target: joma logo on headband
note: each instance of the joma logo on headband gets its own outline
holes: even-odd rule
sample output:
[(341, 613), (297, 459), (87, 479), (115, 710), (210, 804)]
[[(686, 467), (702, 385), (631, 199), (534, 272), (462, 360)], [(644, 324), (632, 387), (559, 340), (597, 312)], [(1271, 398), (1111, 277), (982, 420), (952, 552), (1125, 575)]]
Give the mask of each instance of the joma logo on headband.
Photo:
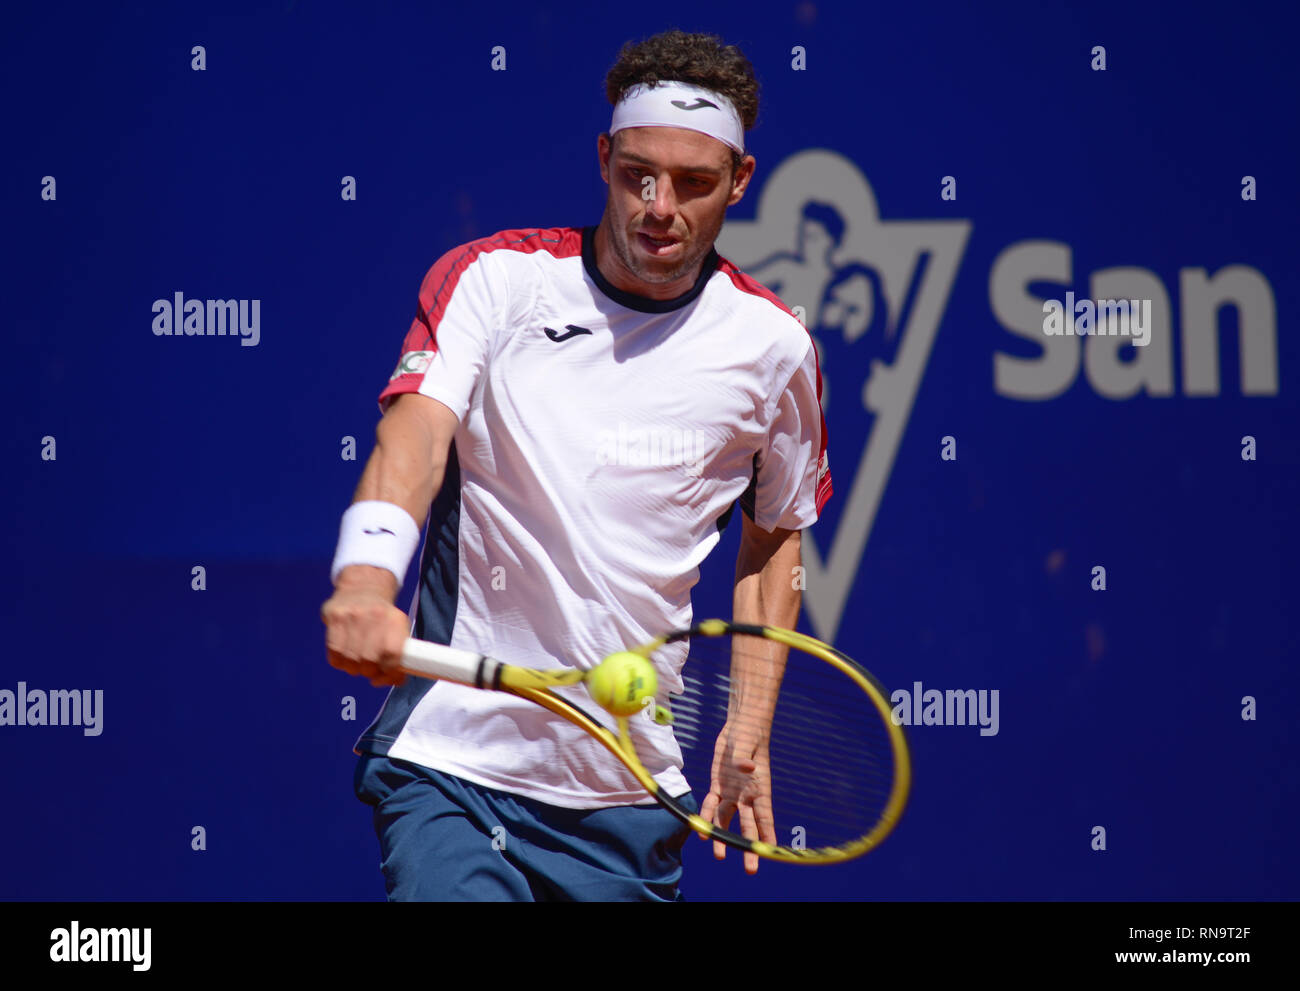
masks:
[(671, 100), (672, 105), (682, 110), (696, 110), (706, 107), (714, 109), (720, 109), (717, 105), (705, 99), (697, 97), (696, 102), (692, 105), (688, 105), (684, 100)]

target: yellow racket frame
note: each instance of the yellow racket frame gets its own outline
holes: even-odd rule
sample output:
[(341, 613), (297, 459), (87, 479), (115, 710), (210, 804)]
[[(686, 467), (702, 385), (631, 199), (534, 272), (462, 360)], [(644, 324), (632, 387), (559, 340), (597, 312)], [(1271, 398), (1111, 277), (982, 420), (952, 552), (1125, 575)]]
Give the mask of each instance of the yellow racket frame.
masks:
[(871, 830), (860, 838), (840, 845), (799, 849), (745, 838), (703, 819), (663, 791), (638, 758), (630, 735), (627, 717), (617, 717), (617, 735), (567, 701), (550, 693), (549, 689), (583, 682), (588, 672), (576, 669), (538, 670), (502, 665), (498, 680), (499, 688), (527, 699), (568, 720), (597, 739), (628, 768), (648, 794), (697, 833), (762, 858), (790, 863), (829, 864), (855, 859), (873, 850), (893, 831), (901, 817), (911, 790), (912, 776), (910, 752), (902, 727), (893, 720), (887, 691), (867, 671), (833, 647), (802, 633), (774, 627), (707, 620), (629, 650), (650, 660), (652, 653), (669, 643), (696, 636), (717, 637), (733, 634), (763, 637), (815, 656), (845, 674), (870, 698), (889, 734), (893, 760), (893, 784), (883, 812)]

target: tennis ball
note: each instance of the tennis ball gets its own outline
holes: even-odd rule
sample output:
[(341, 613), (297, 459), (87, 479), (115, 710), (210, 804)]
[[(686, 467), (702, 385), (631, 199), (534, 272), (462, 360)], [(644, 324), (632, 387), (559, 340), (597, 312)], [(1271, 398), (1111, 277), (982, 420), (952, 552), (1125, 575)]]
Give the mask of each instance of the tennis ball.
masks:
[(630, 652), (618, 652), (607, 657), (587, 675), (586, 682), (589, 693), (600, 706), (612, 714), (625, 717), (638, 713), (642, 708), (644, 699), (655, 696), (657, 689), (657, 677), (653, 666), (650, 661), (638, 654)]

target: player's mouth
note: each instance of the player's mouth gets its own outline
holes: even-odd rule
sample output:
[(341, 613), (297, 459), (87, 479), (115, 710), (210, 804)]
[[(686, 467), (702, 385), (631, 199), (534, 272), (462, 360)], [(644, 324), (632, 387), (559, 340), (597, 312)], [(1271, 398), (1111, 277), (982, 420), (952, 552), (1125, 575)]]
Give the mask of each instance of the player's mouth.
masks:
[(656, 256), (665, 256), (670, 255), (679, 250), (681, 241), (670, 236), (666, 237), (652, 237), (644, 232), (638, 232), (639, 239), (648, 252)]

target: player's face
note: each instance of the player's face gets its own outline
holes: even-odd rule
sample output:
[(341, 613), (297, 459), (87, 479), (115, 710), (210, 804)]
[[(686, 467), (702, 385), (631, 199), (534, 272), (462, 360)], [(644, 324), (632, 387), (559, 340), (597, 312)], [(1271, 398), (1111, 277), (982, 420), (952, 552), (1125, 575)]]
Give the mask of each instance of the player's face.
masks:
[(604, 276), (619, 289), (657, 299), (671, 299), (691, 289), (701, 264), (721, 229), (727, 207), (740, 200), (753, 172), (754, 159), (747, 156), (733, 179), (730, 148), (708, 135), (680, 128), (642, 127), (623, 129), (613, 139), (613, 148), (603, 134), (598, 144), (602, 176), (610, 185), (603, 226), (606, 230), (609, 251), (600, 256), (606, 240), (597, 238), (598, 263)]

